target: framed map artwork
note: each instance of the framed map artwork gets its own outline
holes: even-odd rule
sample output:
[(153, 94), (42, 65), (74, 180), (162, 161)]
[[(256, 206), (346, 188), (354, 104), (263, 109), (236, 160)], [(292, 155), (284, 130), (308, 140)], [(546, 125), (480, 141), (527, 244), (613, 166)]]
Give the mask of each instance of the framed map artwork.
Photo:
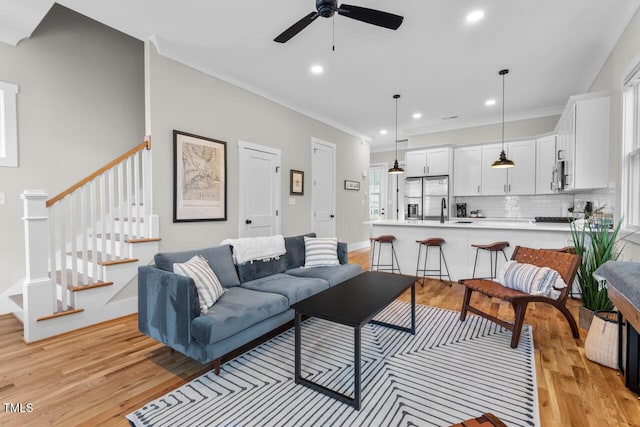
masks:
[(174, 213), (173, 222), (214, 221), (222, 221), (227, 220), (226, 155), (226, 142), (174, 130)]

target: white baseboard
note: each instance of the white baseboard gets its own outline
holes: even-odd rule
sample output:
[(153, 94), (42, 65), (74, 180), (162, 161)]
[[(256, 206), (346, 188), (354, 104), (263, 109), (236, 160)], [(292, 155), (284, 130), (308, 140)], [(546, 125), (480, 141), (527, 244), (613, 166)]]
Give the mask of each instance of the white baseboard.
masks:
[(369, 248), (370, 244), (369, 239), (365, 241), (348, 244), (348, 251), (352, 251), (362, 249)]

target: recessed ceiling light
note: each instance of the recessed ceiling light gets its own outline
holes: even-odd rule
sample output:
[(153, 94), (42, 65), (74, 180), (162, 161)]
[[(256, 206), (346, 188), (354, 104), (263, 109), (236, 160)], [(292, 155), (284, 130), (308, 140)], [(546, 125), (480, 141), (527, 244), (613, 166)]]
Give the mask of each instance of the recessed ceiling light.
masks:
[(417, 112), (413, 114), (413, 118), (416, 119), (420, 119), (422, 116), (422, 114), (418, 112)]
[(380, 129), (380, 134), (384, 135), (388, 133), (386, 129), (382, 129), (381, 131)]
[(321, 74), (323, 71), (323, 67), (320, 65), (313, 65), (310, 70), (314, 74)]
[(488, 106), (492, 106), (496, 104), (496, 100), (494, 99), (487, 99), (489, 100), (485, 101), (485, 105)]
[(466, 21), (469, 22), (476, 22), (480, 20), (484, 17), (484, 12), (481, 10), (477, 10), (470, 13), (466, 16)]

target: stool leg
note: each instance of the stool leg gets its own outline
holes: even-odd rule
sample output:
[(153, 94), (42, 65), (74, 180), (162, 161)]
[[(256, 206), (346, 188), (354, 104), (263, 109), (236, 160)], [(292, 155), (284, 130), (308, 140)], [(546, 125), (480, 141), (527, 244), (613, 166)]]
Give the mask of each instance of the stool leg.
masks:
[(475, 278), (476, 268), (477, 261), (479, 248), (477, 248), (474, 262), (474, 267), (473, 271), (472, 278)]
[[(494, 280), (495, 276), (494, 272), (497, 265), (497, 252), (490, 252), (490, 278)], [(495, 259), (495, 264), (494, 262)]]
[(440, 252), (441, 258), (444, 263), (445, 268), (447, 273), (447, 276), (449, 280), (449, 284), (450, 288), (452, 286), (450, 274), (446, 261), (446, 259), (443, 252), (441, 246), (440, 248)]
[(376, 271), (379, 271), (380, 259), (381, 252), (382, 246), (382, 242), (379, 242), (378, 245), (378, 254), (376, 267)]
[(372, 240), (372, 245), (371, 260), (370, 271), (373, 271), (374, 264), (375, 248), (376, 244), (375, 240)]
[(396, 255), (394, 247), (393, 242), (391, 242), (392, 256), (392, 273), (394, 272), (393, 267), (393, 261), (395, 258), (396, 265), (398, 270), (398, 274), (402, 274), (401, 273), (398, 260)]
[(428, 254), (429, 246), (425, 246), (425, 256), (423, 266), (423, 271), (422, 286), (424, 286), (425, 278), (427, 274), (427, 268)]
[(416, 282), (418, 279), (419, 270), (420, 258), (422, 245), (420, 244), (419, 243), (419, 248), (416, 267), (416, 272), (415, 277), (416, 275)]
[(440, 246), (439, 249), (440, 254), (439, 261), (439, 280), (442, 281), (442, 250)]
[(503, 254), (505, 261), (509, 262), (508, 261), (508, 260), (506, 256), (506, 252), (505, 254), (504, 249), (501, 250), (501, 251)]

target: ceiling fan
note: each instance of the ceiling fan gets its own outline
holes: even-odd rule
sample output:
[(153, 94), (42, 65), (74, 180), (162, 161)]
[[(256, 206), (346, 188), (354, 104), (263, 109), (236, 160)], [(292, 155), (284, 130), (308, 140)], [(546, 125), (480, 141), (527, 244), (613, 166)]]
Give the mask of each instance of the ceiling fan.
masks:
[(310, 13), (301, 19), (275, 38), (274, 41), (280, 43), (285, 43), (309, 25), (320, 16), (327, 18), (334, 16), (336, 12), (340, 15), (367, 23), (386, 28), (395, 30), (403, 23), (403, 17), (401, 16), (377, 10), (344, 4), (337, 6), (337, 0), (316, 0), (316, 7), (317, 11)]

